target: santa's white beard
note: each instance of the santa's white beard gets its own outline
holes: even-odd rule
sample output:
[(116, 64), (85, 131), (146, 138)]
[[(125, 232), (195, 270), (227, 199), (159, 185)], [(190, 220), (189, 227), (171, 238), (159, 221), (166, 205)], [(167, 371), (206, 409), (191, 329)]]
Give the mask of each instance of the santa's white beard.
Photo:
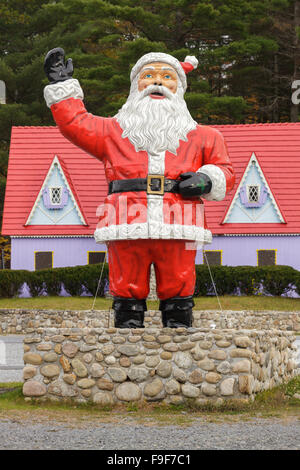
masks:
[[(134, 146), (136, 151), (144, 150), (152, 154), (156, 154), (167, 150), (176, 155), (176, 151), (179, 146), (179, 140), (187, 141), (187, 135), (191, 130), (195, 129), (197, 124), (192, 118), (187, 108), (185, 101), (178, 91), (174, 94), (168, 89), (162, 86), (150, 86), (140, 92), (137, 89), (131, 92), (126, 102), (115, 117), (123, 130), (122, 137), (127, 137)], [(154, 99), (149, 96), (149, 93), (160, 92), (165, 95), (165, 99)]]

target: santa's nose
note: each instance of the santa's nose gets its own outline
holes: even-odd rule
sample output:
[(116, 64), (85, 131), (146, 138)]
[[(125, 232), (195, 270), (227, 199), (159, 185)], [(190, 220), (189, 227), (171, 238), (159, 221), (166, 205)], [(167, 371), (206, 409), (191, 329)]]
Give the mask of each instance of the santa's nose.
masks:
[(154, 82), (153, 85), (160, 86), (162, 86), (162, 83), (160, 82)]

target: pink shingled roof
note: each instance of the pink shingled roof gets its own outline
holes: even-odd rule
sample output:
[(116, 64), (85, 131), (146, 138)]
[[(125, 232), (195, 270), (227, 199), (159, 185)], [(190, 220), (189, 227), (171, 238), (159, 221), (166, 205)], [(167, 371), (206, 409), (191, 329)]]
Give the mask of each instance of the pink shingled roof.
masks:
[[(78, 148), (65, 139), (56, 127), (13, 127), (12, 131), (9, 162), (2, 231), (4, 235), (30, 236), (35, 235), (92, 235), (97, 224), (96, 209), (108, 192), (102, 163)], [(221, 202), (205, 202), (208, 226), (214, 234), (271, 234), (300, 233), (300, 123), (274, 123), (270, 124), (234, 125), (214, 126), (224, 135), (236, 175), (236, 183), (230, 194)], [(276, 223), (268, 224), (221, 224), (233, 198), (238, 185), (253, 152), (255, 153), (278, 206), (287, 224)], [(59, 158), (77, 202), (88, 225), (64, 226), (24, 226), (55, 155)]]
[[(107, 191), (107, 184), (105, 178), (103, 164), (68, 141), (60, 132), (57, 127), (13, 127), (12, 129), (4, 212), (2, 230), (2, 234), (7, 235), (31, 236), (36, 235), (93, 235), (97, 223), (96, 208), (103, 201)], [(40, 225), (24, 226), (34, 204), (55, 155), (59, 158), (61, 165), (77, 203), (88, 225), (59, 225), (55, 226), (47, 225)]]
[[(229, 153), (236, 175), (236, 181), (233, 189), (222, 202), (206, 202), (206, 211), (208, 225), (214, 234), (291, 234), (300, 233), (300, 122), (298, 123), (275, 123), (240, 125), (223, 125), (213, 126), (222, 133), (226, 141)], [(222, 224), (223, 220), (253, 152), (256, 156), (277, 204), (287, 224), (277, 223)]]

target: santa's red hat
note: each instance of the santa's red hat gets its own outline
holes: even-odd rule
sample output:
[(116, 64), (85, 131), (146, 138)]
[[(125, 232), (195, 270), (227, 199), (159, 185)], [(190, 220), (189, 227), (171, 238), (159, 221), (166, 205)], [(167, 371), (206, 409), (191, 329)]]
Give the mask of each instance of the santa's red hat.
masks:
[(182, 84), (183, 90), (185, 91), (187, 87), (186, 74), (193, 70), (197, 68), (198, 64), (197, 58), (193, 56), (187, 56), (183, 62), (178, 61), (175, 57), (165, 53), (159, 53), (153, 52), (144, 55), (140, 58), (132, 69), (130, 77), (132, 83), (136, 77), (144, 66), (150, 63), (157, 62), (161, 62), (166, 63), (170, 65), (175, 69)]

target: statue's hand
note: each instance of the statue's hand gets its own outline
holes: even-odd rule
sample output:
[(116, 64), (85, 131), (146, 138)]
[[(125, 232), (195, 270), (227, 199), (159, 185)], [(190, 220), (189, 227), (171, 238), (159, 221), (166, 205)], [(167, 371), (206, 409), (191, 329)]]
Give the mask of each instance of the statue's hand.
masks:
[(73, 66), (72, 59), (69, 58), (65, 65), (65, 51), (61, 48), (54, 48), (48, 52), (45, 58), (44, 65), (44, 69), (47, 76), (50, 82), (51, 83), (55, 83), (67, 80), (71, 78), (73, 73)]
[(207, 175), (203, 173), (188, 172), (180, 175), (180, 179), (184, 180), (179, 183), (179, 192), (184, 196), (191, 197), (209, 193), (211, 191), (212, 183), (210, 179)]

